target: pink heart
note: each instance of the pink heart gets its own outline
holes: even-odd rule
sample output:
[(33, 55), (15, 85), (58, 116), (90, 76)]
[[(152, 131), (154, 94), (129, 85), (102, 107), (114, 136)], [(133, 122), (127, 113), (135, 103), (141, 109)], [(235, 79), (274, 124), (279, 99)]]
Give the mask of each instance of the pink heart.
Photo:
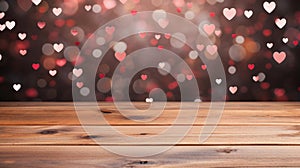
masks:
[(147, 75), (143, 74), (142, 73), (141, 78), (142, 80), (146, 80), (147, 79)]
[(229, 8), (224, 8), (223, 10), (223, 14), (228, 20), (232, 20), (236, 14), (236, 9), (235, 8), (227, 9)]
[(27, 54), (27, 50), (20, 50), (19, 53), (23, 56)]
[(204, 45), (203, 44), (199, 44), (196, 46), (199, 51), (202, 51), (204, 49)]
[(211, 35), (215, 30), (215, 25), (213, 24), (205, 24), (203, 27), (204, 31), (209, 35)]
[(84, 84), (82, 83), (84, 82), (77, 82), (76, 85), (78, 88), (82, 88)]
[(230, 85), (229, 90), (232, 94), (235, 94), (236, 93), (238, 89), (237, 86), (231, 86)]
[(105, 29), (106, 33), (110, 35), (112, 35), (114, 33), (115, 29), (115, 27), (111, 26), (107, 26)]
[(37, 23), (37, 26), (41, 29), (43, 29), (46, 25), (46, 23), (45, 22), (41, 22), (41, 21)]
[(124, 60), (126, 56), (126, 53), (125, 52), (119, 53), (121, 52), (117, 52), (115, 53), (115, 57), (119, 62), (120, 60), (120, 62)]
[(281, 53), (277, 52), (274, 52), (273, 55), (274, 60), (279, 64), (283, 62), (284, 61), (286, 57), (286, 53), (284, 52), (279, 52)]
[(215, 45), (208, 45), (206, 48), (207, 52), (211, 55), (214, 55), (217, 51), (217, 46)]
[(187, 80), (192, 80), (193, 76), (194, 75), (186, 75)]
[(60, 66), (61, 67), (65, 65), (66, 63), (66, 59), (57, 59), (56, 61), (56, 65)]

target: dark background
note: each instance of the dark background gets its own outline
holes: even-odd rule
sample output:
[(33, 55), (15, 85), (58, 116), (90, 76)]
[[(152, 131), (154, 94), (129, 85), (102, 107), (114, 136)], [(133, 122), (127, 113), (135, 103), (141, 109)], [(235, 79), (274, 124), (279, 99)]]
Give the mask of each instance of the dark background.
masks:
[[(124, 14), (135, 12), (162, 9), (168, 12), (184, 17), (185, 12), (189, 10), (195, 11), (195, 18), (191, 21), (199, 26), (199, 20), (204, 14), (210, 23), (214, 23), (222, 32), (221, 36), (217, 37), (216, 44), (223, 63), (226, 74), (228, 87), (237, 86), (238, 90), (235, 94), (227, 93), (227, 101), (300, 101), (300, 51), (299, 47), (300, 35), (300, 6), (297, 0), (276, 0), (276, 9), (269, 15), (262, 7), (263, 0), (226, 0), (222, 3), (212, 1), (196, 0), (192, 1), (186, 0), (184, 6), (176, 7), (172, 1), (130, 0), (123, 4), (116, 0), (116, 7), (106, 10), (102, 1), (57, 1), (44, 0), (37, 6), (28, 0), (0, 0), (0, 10), (5, 13), (4, 18), (0, 19), (0, 24), (14, 20), (17, 25), (11, 30), (5, 29), (0, 34), (0, 53), (3, 57), (0, 61), (0, 101), (7, 101), (72, 101), (72, 82), (70, 78), (77, 52), (66, 55), (65, 51), (68, 46), (73, 46), (80, 49), (89, 35), (106, 22)], [(201, 100), (210, 101), (210, 85), (207, 72), (201, 68), (203, 64), (200, 59), (192, 60), (188, 58), (189, 48), (175, 49), (169, 44), (169, 40), (162, 37), (156, 44), (152, 44), (155, 34), (148, 33), (141, 43), (139, 35), (129, 37), (123, 40), (128, 45), (127, 54), (137, 49), (149, 46), (160, 46), (173, 51), (182, 57), (191, 67), (197, 79), (199, 85)], [(161, 76), (156, 69), (145, 69), (137, 74), (133, 81), (140, 79), (140, 75), (146, 74), (152, 87), (161, 87), (167, 95), (169, 100), (180, 101), (180, 90), (176, 87), (170, 89), (169, 85), (177, 81), (171, 76)], [(228, 53), (230, 47), (234, 44), (235, 37), (239, 35), (250, 41), (256, 42), (260, 47), (259, 51), (248, 55), (240, 61), (233, 61)], [(119, 62), (113, 57), (115, 51), (111, 50), (106, 54), (102, 64), (98, 68), (99, 76), (94, 77), (98, 80), (104, 77), (111, 78), (114, 69)], [(64, 51), (46, 55), (41, 49), (45, 43), (64, 43)], [(223, 16), (222, 11), (225, 7), (237, 9), (237, 14), (230, 22)], [(148, 96), (148, 87), (144, 94), (138, 94), (130, 87), (131, 99), (135, 101), (144, 101)], [(287, 55), (286, 59), (279, 65), (271, 56), (276, 51), (284, 51)], [(282, 30), (275, 25), (274, 19), (283, 17), (287, 19), (287, 24)], [(94, 5), (98, 4), (103, 8), (100, 13), (85, 10), (85, 5)], [(111, 101), (111, 93), (103, 93), (96, 91), (97, 99)], [(252, 77), (264, 72), (266, 78), (260, 82), (253, 81)], [(64, 10), (58, 17), (51, 12), (53, 7), (60, 7)], [(247, 9), (251, 9), (255, 13), (249, 20), (242, 13)], [(17, 37), (19, 32), (24, 32), (28, 35), (25, 40), (21, 40)], [(23, 87), (18, 91), (13, 90), (13, 85), (19, 83)], [(230, 74), (227, 69), (233, 65), (236, 69), (236, 73)], [(42, 29), (38, 28), (37, 23), (41, 21), (45, 22), (46, 26)], [(54, 76), (49, 76), (49, 70), (56, 69), (58, 73)], [(273, 42), (274, 46), (270, 50), (266, 46), (266, 42)], [(83, 31), (75, 36), (70, 32), (75, 29)], [(18, 52), (23, 49), (27, 49), (27, 53), (24, 57)], [(57, 60), (66, 61), (65, 65), (61, 66), (57, 65)], [(37, 70), (32, 69), (32, 63), (41, 65)], [(282, 41), (282, 37), (288, 37), (289, 41), (286, 45)], [(251, 71), (248, 67), (249, 64), (254, 64), (255, 68)], [(189, 8), (188, 4), (192, 3), (193, 7)], [(250, 44), (244, 43), (244, 47)], [(77, 37), (82, 34), (82, 38)]]

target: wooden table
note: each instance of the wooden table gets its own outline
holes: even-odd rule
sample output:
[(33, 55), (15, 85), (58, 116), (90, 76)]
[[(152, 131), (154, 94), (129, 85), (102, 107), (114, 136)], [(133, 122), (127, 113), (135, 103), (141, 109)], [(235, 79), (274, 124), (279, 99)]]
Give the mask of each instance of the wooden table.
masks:
[[(24, 167), (28, 168), (41, 167), (69, 167), (73, 168), (106, 167), (300, 167), (300, 102), (230, 102), (226, 103), (224, 112), (217, 128), (207, 141), (202, 144), (198, 144), (198, 136), (208, 112), (209, 103), (202, 103), (194, 126), (183, 140), (171, 149), (159, 155), (141, 158), (133, 158), (116, 155), (105, 150), (93, 141), (82, 128), (77, 118), (72, 102), (0, 102), (0, 168), (6, 168), (15, 167), (19, 168)], [(116, 109), (113, 103), (101, 103), (104, 114), (109, 123), (129, 135), (141, 136), (155, 135), (157, 131), (163, 129), (172, 123), (179, 107), (179, 103), (168, 103), (164, 112), (159, 118), (149, 123), (138, 124), (122, 116)], [(105, 136), (105, 132), (101, 135), (92, 135), (93, 137), (110, 138)], [(147, 103), (134, 103), (138, 106), (145, 107)], [(96, 122), (90, 126), (98, 126)], [(187, 108), (190, 103), (186, 103)], [(122, 146), (123, 144), (113, 144)]]

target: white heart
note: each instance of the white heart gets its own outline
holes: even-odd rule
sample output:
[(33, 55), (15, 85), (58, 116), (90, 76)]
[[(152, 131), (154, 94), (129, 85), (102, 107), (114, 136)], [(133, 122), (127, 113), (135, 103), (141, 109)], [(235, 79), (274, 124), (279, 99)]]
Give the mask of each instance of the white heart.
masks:
[(231, 86), (230, 85), (229, 90), (232, 94), (235, 94), (237, 92), (238, 88), (237, 86)]
[(18, 33), (18, 38), (19, 36), (20, 40), (24, 40), (26, 37), (27, 36), (26, 33)]
[(49, 70), (49, 73), (51, 76), (55, 76), (57, 73), (57, 71), (55, 70)]
[(249, 18), (253, 15), (253, 11), (251, 10), (246, 10), (245, 9), (244, 14), (247, 18)]
[(21, 88), (21, 84), (13, 84), (13, 88), (15, 91), (19, 91)]
[(146, 98), (146, 100), (144, 100), (148, 103), (152, 103), (153, 102), (153, 98)]
[(269, 13), (270, 13), (275, 9), (276, 5), (276, 3), (272, 1), (273, 2), (268, 3), (270, 2), (264, 2), (263, 5), (264, 9)]
[(267, 46), (269, 49), (273, 47), (273, 43), (267, 43)]
[(161, 35), (156, 34), (155, 37), (156, 40), (159, 40), (161, 37)]
[(236, 9), (235, 8), (227, 9), (229, 8), (224, 8), (223, 10), (223, 14), (228, 20), (232, 20), (236, 14)]
[(165, 63), (164, 62), (160, 62), (159, 65), (160, 68), (164, 68), (165, 67)]
[(84, 71), (80, 68), (78, 69), (74, 68), (73, 70), (73, 74), (77, 77), (81, 76), (83, 72)]
[(0, 53), (0, 62), (2, 59), (2, 55)]
[(214, 81), (219, 85), (220, 85), (222, 81), (223, 80), (219, 78)]
[(85, 5), (85, 7), (84, 7), (86, 11), (90, 11), (91, 9), (91, 5)]
[(54, 14), (54, 15), (59, 16), (61, 14), (62, 10), (61, 8), (53, 8), (52, 11)]
[(35, 5), (39, 5), (41, 1), (42, 0), (32, 0), (32, 1)]
[(289, 42), (288, 41), (288, 38), (284, 38), (281, 40), (285, 43)]
[(64, 46), (61, 42), (60, 44), (55, 43), (53, 46), (53, 47), (56, 52), (59, 52), (63, 50)]
[(259, 76), (254, 76), (252, 77), (253, 81), (257, 82), (258, 80), (259, 82)]
[(275, 21), (275, 22), (279, 29), (280, 28), (281, 29), (285, 26), (287, 22), (285, 18), (279, 19), (278, 17)]
[(5, 23), (7, 28), (10, 30), (14, 28), (16, 23), (14, 22), (16, 21), (6, 21)]
[(6, 27), (5, 24), (0, 24), (0, 31), (3, 31), (5, 28)]
[(5, 15), (5, 13), (4, 12), (0, 12), (0, 19), (2, 19)]

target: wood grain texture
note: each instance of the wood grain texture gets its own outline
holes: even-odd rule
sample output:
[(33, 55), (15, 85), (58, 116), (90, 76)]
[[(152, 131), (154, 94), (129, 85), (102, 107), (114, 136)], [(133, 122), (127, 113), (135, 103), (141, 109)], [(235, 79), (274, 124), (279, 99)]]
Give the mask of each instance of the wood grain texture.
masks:
[[(226, 103), (222, 118), (214, 132), (206, 142), (199, 144), (198, 137), (208, 113), (210, 103), (200, 103), (200, 107), (195, 124), (183, 140), (169, 150), (159, 155), (142, 158), (133, 158), (121, 156), (108, 152), (96, 144), (91, 138), (98, 138), (107, 142), (104, 146), (113, 146), (117, 148), (122, 148), (138, 144), (126, 144), (118, 137), (111, 137), (105, 130), (96, 135), (88, 135), (82, 128), (78, 119), (72, 102), (0, 102), (0, 168), (28, 167), (49, 167), (53, 168), (68, 167), (80, 168), (85, 167), (89, 168), (110, 167), (225, 167), (300, 167), (300, 102), (230, 102)], [(117, 129), (126, 135), (139, 137), (154, 136), (172, 125), (178, 113), (179, 103), (168, 103), (161, 116), (150, 123), (140, 123), (132, 121), (120, 114), (113, 103), (98, 103), (101, 109), (98, 113), (105, 116), (106, 120)], [(170, 144), (169, 139), (179, 135), (175, 133), (164, 139), (163, 143), (150, 145), (156, 148)], [(94, 129), (100, 129), (104, 126), (95, 119), (87, 126)], [(134, 103), (137, 108), (146, 109), (150, 104), (144, 103)], [(184, 112), (189, 113), (191, 103), (184, 103), (185, 108)], [(179, 129), (188, 123), (183, 122), (174, 126)], [(89, 103), (82, 103), (82, 106), (89, 106)], [(129, 106), (126, 110), (133, 110)]]

